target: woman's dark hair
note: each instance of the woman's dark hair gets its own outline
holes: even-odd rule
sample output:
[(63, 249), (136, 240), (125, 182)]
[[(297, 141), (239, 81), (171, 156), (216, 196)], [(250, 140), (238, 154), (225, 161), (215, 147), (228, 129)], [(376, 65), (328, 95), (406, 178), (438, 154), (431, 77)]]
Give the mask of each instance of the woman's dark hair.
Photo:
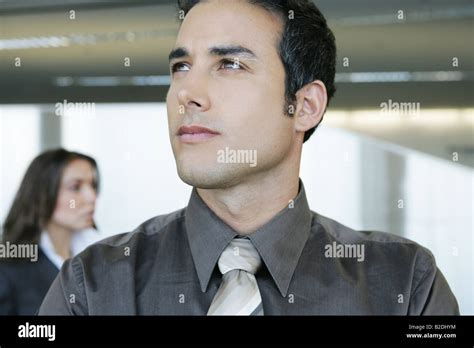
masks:
[(24, 176), (3, 226), (3, 234), (2, 239), (11, 243), (26, 244), (38, 243), (42, 229), (47, 225), (51, 218), (55, 208), (62, 176), (67, 165), (74, 160), (79, 159), (88, 161), (96, 171), (96, 180), (95, 185), (97, 192), (99, 185), (99, 175), (97, 163), (94, 159), (86, 155), (75, 152), (71, 152), (64, 149), (55, 149), (43, 153), (37, 156), (29, 166)]
[[(327, 91), (328, 105), (336, 90), (334, 83), (336, 68), (336, 47), (334, 34), (328, 26), (324, 16), (312, 1), (308, 0), (246, 0), (247, 2), (261, 7), (279, 16), (283, 21), (283, 31), (278, 49), (281, 60), (284, 66), (286, 75), (285, 90), (285, 114), (291, 117), (290, 106), (295, 104), (297, 91), (310, 82), (320, 80), (325, 84)], [(178, 0), (178, 9), (186, 14), (201, 0)], [(308, 140), (319, 124), (305, 132), (304, 142)]]

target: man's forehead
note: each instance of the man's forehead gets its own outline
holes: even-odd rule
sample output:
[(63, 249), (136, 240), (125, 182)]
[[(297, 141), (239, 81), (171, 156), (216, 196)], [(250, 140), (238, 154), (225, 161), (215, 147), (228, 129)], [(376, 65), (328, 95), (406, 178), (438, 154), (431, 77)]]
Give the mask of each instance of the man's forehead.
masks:
[[(175, 47), (183, 47), (188, 49), (188, 51), (199, 50), (204, 50), (209, 51), (212, 47), (216, 47), (229, 45), (245, 47), (256, 53), (266, 46), (274, 46), (278, 39), (281, 28), (281, 22), (270, 14), (264, 9), (243, 1), (239, 4), (228, 2), (210, 2), (200, 3), (193, 8), (186, 16), (180, 28)], [(240, 11), (236, 11), (236, 6), (239, 7), (245, 6)]]

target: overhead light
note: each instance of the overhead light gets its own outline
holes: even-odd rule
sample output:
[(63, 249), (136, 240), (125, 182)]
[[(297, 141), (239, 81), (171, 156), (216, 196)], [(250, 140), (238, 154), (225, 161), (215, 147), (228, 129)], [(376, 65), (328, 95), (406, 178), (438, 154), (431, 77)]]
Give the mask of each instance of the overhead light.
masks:
[(36, 37), (18, 38), (0, 39), (0, 50), (11, 50), (28, 49), (47, 48), (64, 47), (78, 45), (93, 45), (114, 42), (127, 42), (131, 43), (137, 41), (162, 37), (167, 37), (175, 34), (175, 30), (159, 30), (130, 31), (120, 32), (96, 33), (83, 33), (75, 34), (75, 33), (57, 36), (46, 36)]
[[(435, 10), (407, 11), (404, 14), (404, 19), (399, 19), (396, 12), (388, 14), (379, 14), (369, 15), (338, 18), (332, 20), (331, 24), (338, 26), (342, 26), (346, 27), (351, 26), (375, 26), (404, 23), (414, 23), (457, 19), (470, 18), (474, 15), (474, 6), (471, 5), (467, 6), (453, 7)], [(403, 11), (402, 7), (399, 11)]]
[(469, 81), (474, 79), (474, 71), (423, 71), (419, 72), (399, 71), (395, 71), (393, 72), (364, 72), (342, 73), (336, 73), (336, 83), (389, 83), (412, 82), (441, 82), (464, 81)]
[(0, 40), (0, 50), (14, 50), (21, 49), (40, 48), (44, 48), (65, 47), (69, 46), (70, 42), (69, 38), (62, 36), (51, 36), (47, 37), (36, 37), (28, 38), (12, 39), (8, 39)]
[(57, 77), (53, 79), (53, 85), (60, 87), (70, 87), (74, 86), (83, 87), (105, 87), (128, 86), (169, 86), (171, 82), (171, 79), (169, 75), (150, 75), (148, 76), (113, 76), (75, 77), (67, 76)]

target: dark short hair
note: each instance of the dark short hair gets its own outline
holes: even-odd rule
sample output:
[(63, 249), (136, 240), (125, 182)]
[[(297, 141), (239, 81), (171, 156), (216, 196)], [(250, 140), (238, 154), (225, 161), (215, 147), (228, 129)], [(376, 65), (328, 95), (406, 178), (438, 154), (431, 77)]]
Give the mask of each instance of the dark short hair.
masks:
[(97, 163), (93, 158), (83, 154), (69, 151), (60, 148), (47, 151), (37, 156), (30, 164), (23, 178), (19, 188), (3, 226), (3, 234), (2, 239), (11, 243), (38, 243), (42, 231), (50, 220), (53, 214), (56, 204), (63, 172), (67, 165), (74, 160), (78, 159), (87, 160), (96, 171), (95, 184), (96, 191), (98, 191), (99, 185), (99, 175)]
[[(327, 91), (328, 105), (336, 90), (334, 83), (336, 68), (336, 47), (334, 34), (328, 26), (324, 16), (312, 1), (308, 0), (246, 0), (248, 3), (259, 6), (270, 12), (279, 16), (283, 21), (282, 37), (278, 45), (278, 51), (286, 73), (285, 90), (285, 114), (290, 116), (289, 107), (295, 103), (297, 91), (310, 82), (320, 80), (325, 84)], [(178, 0), (178, 9), (186, 14), (197, 4), (202, 0)], [(304, 142), (308, 140), (319, 124), (305, 132)]]

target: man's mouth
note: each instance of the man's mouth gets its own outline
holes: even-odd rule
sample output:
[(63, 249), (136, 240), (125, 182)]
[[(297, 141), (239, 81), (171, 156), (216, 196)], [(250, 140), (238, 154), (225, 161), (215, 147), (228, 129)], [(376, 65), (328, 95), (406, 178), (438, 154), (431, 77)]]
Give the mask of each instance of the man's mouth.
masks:
[(210, 139), (220, 134), (218, 132), (208, 128), (196, 125), (191, 125), (189, 126), (181, 126), (178, 130), (177, 134), (181, 142), (188, 143), (197, 143), (205, 141)]

